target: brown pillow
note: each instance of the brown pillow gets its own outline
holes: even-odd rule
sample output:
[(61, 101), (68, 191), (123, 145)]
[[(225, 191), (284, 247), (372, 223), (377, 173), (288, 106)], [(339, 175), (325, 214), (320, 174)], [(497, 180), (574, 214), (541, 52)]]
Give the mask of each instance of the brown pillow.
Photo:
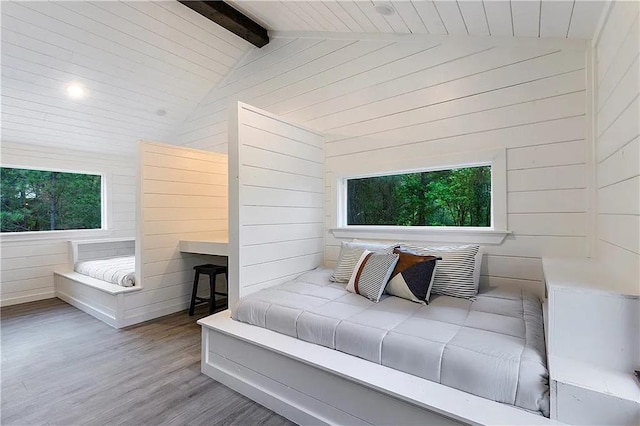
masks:
[(435, 273), (437, 262), (440, 258), (433, 256), (421, 256), (401, 251), (396, 248), (393, 253), (400, 255), (398, 261), (392, 273), (386, 288), (387, 293), (399, 297), (419, 303), (428, 303)]

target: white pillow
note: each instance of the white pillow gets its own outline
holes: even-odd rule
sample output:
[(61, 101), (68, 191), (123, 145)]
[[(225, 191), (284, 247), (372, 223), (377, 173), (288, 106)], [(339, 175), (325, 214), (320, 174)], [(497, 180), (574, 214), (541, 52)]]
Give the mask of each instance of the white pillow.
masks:
[(439, 294), (462, 298), (473, 299), (478, 291), (482, 254), (478, 245), (449, 246), (438, 246), (422, 247), (402, 244), (400, 250), (424, 256), (438, 256), (442, 258), (438, 263), (431, 292)]

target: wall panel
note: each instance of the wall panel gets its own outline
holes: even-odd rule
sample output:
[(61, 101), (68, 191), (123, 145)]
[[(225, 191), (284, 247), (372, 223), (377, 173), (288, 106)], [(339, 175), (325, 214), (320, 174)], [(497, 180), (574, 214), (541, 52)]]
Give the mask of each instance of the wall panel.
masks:
[[(486, 248), (495, 263), (504, 255), (504, 262), (522, 258), (539, 269), (541, 255), (581, 256), (587, 254), (587, 178), (585, 50), (580, 48), (574, 50), (547, 44), (505, 45), (491, 39), (467, 43), (453, 41), (393, 42), (387, 40), (363, 41), (342, 45), (334, 40), (336, 50), (326, 51), (327, 41), (318, 39), (276, 39), (273, 52), (260, 52), (259, 59), (251, 60), (251, 53), (228, 79), (226, 85), (210, 93), (176, 134), (176, 140), (184, 145), (225, 152), (227, 148), (226, 107), (236, 99), (266, 109), (286, 119), (326, 133), (324, 194), (304, 193), (268, 188), (244, 188), (261, 203), (273, 202), (274, 206), (304, 208), (325, 207), (325, 229), (336, 225), (334, 176), (347, 175), (357, 169), (359, 164), (401, 164), (404, 160), (499, 148), (506, 148), (508, 176), (508, 218), (514, 232), (501, 246)], [(301, 169), (316, 172), (322, 165), (308, 161), (309, 146), (301, 146), (293, 156), (298, 158), (286, 171), (300, 173)], [(325, 262), (330, 266), (336, 260), (340, 242), (325, 230)], [(263, 158), (284, 171), (284, 157), (266, 150), (244, 150), (257, 158)], [(541, 282), (541, 276), (524, 272), (511, 278)], [(282, 86), (277, 76), (295, 75), (295, 79)], [(296, 71), (291, 73), (289, 56), (296, 57)], [(305, 49), (306, 60), (296, 55), (302, 44)], [(490, 281), (494, 270), (489, 269), (484, 272)], [(255, 129), (247, 129), (255, 138), (260, 135)]]
[[(240, 102), (233, 106), (230, 122), (229, 162), (230, 226), (230, 305), (232, 309), (239, 298), (257, 290), (276, 285), (322, 264), (324, 255), (324, 214), (323, 207), (324, 185), (324, 171), (322, 166), (324, 158), (323, 135), (289, 122), (267, 112)], [(307, 163), (313, 166), (304, 167)]]
[(639, 3), (618, 1), (613, 4), (594, 48), (596, 61), (595, 66), (595, 150), (597, 193), (597, 236), (598, 256), (603, 260), (626, 281), (637, 287), (640, 274), (640, 155), (638, 145), (640, 134), (639, 106), (640, 84), (639, 58), (640, 54), (639, 24), (640, 8)]
[[(227, 156), (222, 154), (148, 142), (141, 142), (139, 154), (139, 191), (140, 203), (136, 266), (143, 289), (125, 298), (125, 322), (135, 323), (188, 308), (193, 280), (193, 266), (206, 263), (225, 263), (225, 259), (179, 252), (179, 240), (214, 240), (227, 239), (228, 221)], [(207, 276), (202, 276), (201, 281), (201, 295), (208, 292)], [(219, 276), (217, 285), (224, 286), (224, 278)]]

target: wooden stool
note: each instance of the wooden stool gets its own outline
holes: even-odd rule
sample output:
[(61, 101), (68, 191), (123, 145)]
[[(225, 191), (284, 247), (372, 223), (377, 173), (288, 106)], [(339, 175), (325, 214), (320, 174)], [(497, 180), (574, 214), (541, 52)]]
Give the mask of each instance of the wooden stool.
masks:
[[(228, 296), (228, 293), (217, 292), (215, 289), (216, 278), (218, 274), (224, 273), (227, 286), (228, 284), (228, 270), (226, 266), (215, 265), (211, 264), (200, 265), (194, 266), (195, 273), (190, 306), (188, 315), (193, 316), (196, 304), (205, 303), (209, 303), (209, 314), (213, 313), (215, 309), (215, 295)], [(199, 282), (200, 274), (205, 274), (209, 276), (210, 292), (210, 298), (197, 297), (197, 291)]]

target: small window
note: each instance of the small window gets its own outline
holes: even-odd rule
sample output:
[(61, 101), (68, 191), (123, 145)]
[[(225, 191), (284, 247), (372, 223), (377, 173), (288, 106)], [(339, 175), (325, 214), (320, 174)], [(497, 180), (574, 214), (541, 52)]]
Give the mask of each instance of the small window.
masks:
[(101, 229), (103, 221), (102, 214), (102, 176), (96, 174), (74, 173), (45, 170), (36, 170), (7, 167), (0, 168), (1, 202), (0, 218), (1, 222), (1, 232), (11, 233), (41, 231), (95, 229)]
[(346, 179), (347, 198), (346, 209), (347, 225), (459, 227), (492, 227), (492, 174), (491, 165), (483, 165), (442, 170), (406, 173), (371, 177)]

